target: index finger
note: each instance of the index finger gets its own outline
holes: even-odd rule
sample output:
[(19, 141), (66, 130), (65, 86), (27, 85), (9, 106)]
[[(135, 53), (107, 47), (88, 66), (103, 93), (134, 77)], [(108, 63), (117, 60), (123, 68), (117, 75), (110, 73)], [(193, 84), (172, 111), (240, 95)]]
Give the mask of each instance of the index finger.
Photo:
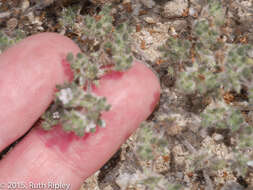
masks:
[(76, 53), (80, 51), (77, 45), (73, 41), (68, 38), (55, 33), (42, 33), (27, 38), (4, 52), (0, 56), (0, 136), (0, 151), (24, 134), (35, 122), (47, 108), (52, 100), (56, 84), (60, 84), (68, 79), (66, 74), (67, 70), (64, 70), (65, 58), (68, 52)]

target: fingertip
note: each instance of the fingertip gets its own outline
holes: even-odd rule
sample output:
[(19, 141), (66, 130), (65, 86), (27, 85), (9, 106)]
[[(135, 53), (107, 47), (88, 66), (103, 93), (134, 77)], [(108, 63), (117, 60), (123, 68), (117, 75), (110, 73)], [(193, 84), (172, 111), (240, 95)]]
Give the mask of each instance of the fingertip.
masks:
[(0, 90), (0, 110), (2, 114), (0, 116), (0, 139), (2, 139), (2, 144), (0, 144), (0, 151), (24, 134), (33, 124), (47, 108), (53, 99), (56, 84), (61, 84), (72, 79), (71, 78), (70, 66), (66, 61), (66, 57), (69, 52), (76, 54), (80, 51), (79, 47), (70, 39), (62, 35), (55, 33), (50, 33), (46, 32), (30, 36), (21, 41), (3, 52), (0, 56)]

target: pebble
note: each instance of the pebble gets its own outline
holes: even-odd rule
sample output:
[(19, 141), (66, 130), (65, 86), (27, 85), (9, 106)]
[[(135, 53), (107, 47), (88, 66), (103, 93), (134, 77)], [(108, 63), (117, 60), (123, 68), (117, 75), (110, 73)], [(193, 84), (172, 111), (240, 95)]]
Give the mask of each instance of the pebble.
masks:
[(154, 19), (154, 18), (150, 16), (146, 16), (143, 18), (145, 21), (146, 22), (149, 24), (153, 24), (157, 23), (156, 19)]
[(188, 7), (188, 3), (187, 0), (173, 0), (175, 1), (170, 1), (165, 4), (164, 9), (162, 13), (162, 16), (166, 18), (177, 17), (183, 16), (182, 15), (187, 8)]
[(213, 135), (213, 139), (216, 141), (220, 141), (224, 139), (224, 137), (220, 134), (214, 133)]
[(249, 52), (248, 50), (248, 56), (251, 58), (253, 58), (253, 50), (252, 48)]
[(8, 29), (8, 30), (12, 31), (16, 28), (18, 24), (18, 20), (16, 18), (12, 18), (8, 20), (6, 24)]
[(198, 14), (197, 10), (191, 7), (190, 9), (189, 7), (189, 15), (193, 17), (197, 17), (198, 15)]
[(10, 16), (11, 14), (11, 12), (7, 11), (8, 12), (4, 12), (0, 13), (0, 18), (5, 18)]
[(21, 9), (23, 13), (28, 7), (29, 9), (30, 4), (29, 0), (23, 0), (21, 4)]
[(155, 6), (155, 2), (152, 0), (140, 0), (142, 4), (148, 8), (153, 8)]
[(176, 31), (178, 32), (181, 31), (187, 27), (187, 22), (184, 20), (176, 20), (171, 23), (171, 28), (172, 26), (175, 30)]

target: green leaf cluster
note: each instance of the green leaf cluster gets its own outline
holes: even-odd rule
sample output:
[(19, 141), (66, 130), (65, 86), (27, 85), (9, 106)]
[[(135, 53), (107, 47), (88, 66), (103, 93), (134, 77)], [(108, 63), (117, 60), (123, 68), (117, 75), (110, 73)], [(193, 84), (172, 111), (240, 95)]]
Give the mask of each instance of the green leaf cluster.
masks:
[(236, 131), (240, 129), (240, 127), (245, 127), (248, 125), (247, 124), (244, 120), (242, 113), (238, 110), (231, 106), (226, 104), (224, 101), (218, 101), (216, 102), (211, 104), (201, 113), (202, 119), (202, 125), (206, 127), (210, 127), (223, 128), (223, 129), (227, 128), (231, 129), (232, 132)]
[(13, 33), (12, 37), (8, 36), (5, 32), (1, 31), (0, 32), (0, 54), (6, 49), (11, 46), (15, 44), (25, 37), (25, 35), (22, 31), (18, 30), (17, 30)]
[(142, 184), (143, 185), (147, 188), (151, 190), (161, 189), (166, 190), (178, 190), (182, 189), (182, 186), (177, 184), (172, 184), (167, 181), (169, 180), (167, 180), (161, 176), (157, 175), (153, 175), (149, 173), (150, 174), (146, 174), (147, 176), (147, 177), (143, 179), (138, 181), (138, 184)]
[(155, 132), (153, 128), (154, 127), (154, 123), (150, 122), (143, 122), (141, 126), (140, 127), (138, 134), (136, 152), (137, 154), (140, 159), (148, 161), (149, 160), (153, 160), (156, 156), (166, 154), (167, 150), (168, 143), (166, 139), (165, 137), (164, 139), (164, 132), (158, 133), (160, 132)]
[[(253, 133), (252, 128), (252, 123), (245, 119), (247, 113), (240, 111), (244, 109), (238, 105), (234, 100), (230, 102), (224, 101), (224, 92), (227, 92), (239, 95), (246, 90), (246, 98), (242, 102), (252, 109), (253, 93), (253, 46), (249, 44), (227, 43), (228, 34), (223, 32), (226, 26), (225, 9), (222, 5), (222, 2), (218, 0), (208, 0), (206, 5), (203, 7), (201, 17), (192, 22), (192, 31), (191, 36), (187, 39), (182, 39), (178, 37), (170, 37), (161, 49), (163, 53), (162, 59), (165, 60), (173, 66), (185, 63), (188, 65), (177, 73), (168, 73), (177, 76), (176, 86), (184, 95), (189, 96), (196, 94), (211, 100), (209, 104), (201, 114), (202, 121), (201, 122), (202, 126), (226, 129), (237, 138), (238, 145), (235, 149), (234, 159), (231, 163), (236, 163), (235, 167), (243, 173), (247, 167), (246, 160), (252, 160), (252, 158), (244, 159), (241, 149), (252, 148), (253, 142), (252, 137)], [(203, 167), (204, 159), (195, 157), (196, 165)], [(171, 69), (171, 66), (168, 66), (168, 70), (175, 71), (175, 68)]]
[(192, 43), (188, 40), (176, 38), (171, 37), (173, 38), (170, 38), (166, 41), (165, 45), (159, 48), (163, 53), (163, 57), (167, 59), (171, 62), (185, 62), (190, 61), (190, 55), (191, 57), (190, 50)]
[[(84, 56), (79, 55), (78, 53), (76, 61), (72, 64), (72, 69), (76, 72), (73, 82), (62, 85), (57, 85), (58, 92), (54, 95), (56, 96), (54, 102), (44, 114), (43, 113), (42, 119), (44, 119), (42, 126), (45, 130), (49, 130), (53, 128), (56, 124), (60, 123), (64, 131), (69, 132), (74, 132), (77, 136), (82, 136), (86, 133), (95, 132), (97, 126), (105, 127), (105, 121), (101, 119), (101, 113), (110, 109), (110, 105), (106, 101), (106, 97), (100, 97), (93, 93), (91, 88), (93, 76), (94, 72), (91, 72), (93, 65), (91, 64), (85, 67), (85, 63), (80, 64), (80, 58)], [(68, 59), (70, 60), (71, 55), (68, 55)], [(86, 88), (86, 91), (83, 89)]]
[(114, 70), (119, 71), (125, 71), (131, 67), (133, 61), (133, 57), (131, 51), (131, 35), (130, 37), (131, 29), (129, 23), (125, 22), (116, 26), (113, 25), (113, 17), (111, 14), (111, 9), (110, 5), (106, 5), (99, 14), (95, 16), (85, 16), (85, 26), (82, 32), (84, 36), (90, 41), (94, 41), (96, 45), (99, 44), (99, 48), (94, 55), (99, 56), (103, 55), (108, 59), (114, 64)]
[[(58, 91), (55, 95), (54, 101), (42, 117), (43, 121), (42, 126), (45, 130), (49, 130), (58, 124), (61, 124), (64, 131), (69, 132), (74, 132), (77, 136), (82, 136), (86, 133), (95, 132), (97, 126), (103, 127), (107, 126), (105, 122), (101, 117), (102, 113), (109, 110), (110, 106), (107, 102), (105, 97), (100, 97), (92, 92), (94, 85), (99, 85), (99, 81), (102, 76), (108, 72), (114, 71), (125, 71), (131, 67), (133, 60), (130, 47), (130, 30), (126, 23), (124, 23), (114, 28), (113, 23), (113, 18), (111, 15), (111, 9), (110, 5), (106, 5), (98, 15), (92, 16), (86, 16), (84, 20), (85, 25), (82, 31), (83, 38), (90, 42), (89, 47), (86, 53), (79, 53), (75, 56), (70, 52), (65, 59), (70, 63), (74, 78), (72, 82), (57, 86)], [(76, 16), (74, 8), (63, 9), (62, 23), (66, 28), (75, 29)]]
[(78, 7), (74, 6), (70, 6), (66, 8), (64, 8), (62, 9), (59, 20), (59, 23), (63, 28), (68, 29), (72, 31), (74, 29), (77, 17), (77, 15)]
[[(216, 101), (221, 101), (223, 98), (221, 91), (229, 92), (234, 91), (239, 94), (244, 86), (248, 89), (249, 97), (249, 102), (252, 102), (253, 72), (253, 59), (249, 56), (249, 52), (253, 50), (253, 46), (246, 44), (230, 44), (226, 43), (225, 36), (223, 39), (222, 27), (225, 22), (225, 11), (220, 1), (208, 1), (206, 8), (207, 14), (206, 12), (207, 18), (203, 17), (193, 22), (192, 40), (187, 40), (171, 37), (162, 48), (165, 58), (170, 62), (191, 62), (191, 66), (187, 66), (183, 72), (180, 72), (176, 84), (179, 89), (184, 93), (189, 95), (198, 93), (203, 96), (211, 97)], [(242, 117), (240, 115), (240, 119), (236, 119), (236, 114), (239, 118), (240, 112), (231, 106), (225, 108), (226, 104), (221, 104), (224, 106), (211, 110), (205, 110), (203, 115), (203, 124), (208, 127), (213, 126), (213, 123), (220, 123), (215, 126), (226, 126), (233, 129), (239, 127), (237, 120), (241, 121)], [(221, 121), (226, 118), (230, 118), (232, 115), (234, 119), (230, 119), (226, 122), (232, 124), (226, 125)]]

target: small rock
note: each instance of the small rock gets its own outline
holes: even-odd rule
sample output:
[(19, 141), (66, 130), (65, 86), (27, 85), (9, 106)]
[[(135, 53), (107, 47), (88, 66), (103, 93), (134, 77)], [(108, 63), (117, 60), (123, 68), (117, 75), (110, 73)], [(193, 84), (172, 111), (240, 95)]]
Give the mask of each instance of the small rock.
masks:
[(1, 12), (0, 14), (0, 18), (6, 18), (10, 16), (11, 14), (12, 13), (8, 11), (6, 12)]
[(118, 176), (115, 182), (116, 182), (117, 185), (123, 190), (127, 189), (128, 185), (133, 184), (135, 184), (137, 180), (140, 180), (141, 179), (141, 175), (139, 175), (138, 171), (137, 173), (131, 174), (127, 173), (123, 173)]
[(187, 27), (187, 22), (184, 20), (174, 20), (176, 21), (172, 22), (170, 26), (174, 28), (176, 32), (177, 30), (177, 32), (181, 31)]
[(208, 133), (207, 128), (202, 127), (199, 132), (199, 134), (202, 138), (206, 138), (208, 135)]
[(23, 13), (28, 7), (29, 9), (30, 4), (29, 0), (23, 0), (21, 4), (21, 9)]
[(34, 19), (32, 23), (32, 24), (36, 24), (40, 26), (43, 24), (40, 19), (40, 17), (34, 17)]
[(33, 23), (35, 19), (34, 13), (33, 12), (29, 12), (27, 15), (28, 18), (31, 23)]
[(133, 8), (132, 15), (137, 16), (139, 15), (141, 7), (141, 4), (133, 4), (132, 7)]
[(144, 20), (149, 24), (153, 24), (157, 23), (156, 19), (154, 19), (154, 18), (150, 16), (146, 16), (145, 18), (144, 16)]
[(249, 52), (248, 50), (248, 56), (251, 58), (253, 58), (253, 50), (252, 48)]
[(247, 162), (247, 164), (248, 166), (253, 167), (253, 160), (251, 160)]
[(142, 4), (148, 8), (151, 8), (155, 6), (155, 2), (152, 0), (140, 0)]
[(220, 134), (214, 133), (213, 135), (213, 139), (216, 141), (220, 141), (224, 139), (224, 137)]
[(18, 20), (16, 18), (12, 18), (8, 20), (6, 24), (8, 29), (8, 30), (13, 31), (16, 27), (18, 24)]
[(169, 127), (168, 126), (167, 133), (172, 136), (177, 135), (181, 133), (183, 129), (183, 127), (178, 125), (173, 125)]
[(193, 17), (197, 17), (198, 15), (198, 14), (197, 10), (191, 7), (190, 9), (189, 7), (189, 15)]
[(131, 2), (131, 0), (123, 0), (122, 4), (132, 3)]
[(126, 189), (126, 188), (128, 185), (129, 181), (131, 177), (130, 175), (126, 174), (122, 174), (118, 176), (116, 180), (117, 186), (118, 184), (121, 188), (122, 189)]
[(163, 17), (168, 18), (174, 17), (178, 17), (182, 16), (184, 12), (187, 8), (188, 7), (188, 3), (187, 0), (173, 0), (175, 1), (170, 1), (165, 4), (164, 9), (162, 15)]

